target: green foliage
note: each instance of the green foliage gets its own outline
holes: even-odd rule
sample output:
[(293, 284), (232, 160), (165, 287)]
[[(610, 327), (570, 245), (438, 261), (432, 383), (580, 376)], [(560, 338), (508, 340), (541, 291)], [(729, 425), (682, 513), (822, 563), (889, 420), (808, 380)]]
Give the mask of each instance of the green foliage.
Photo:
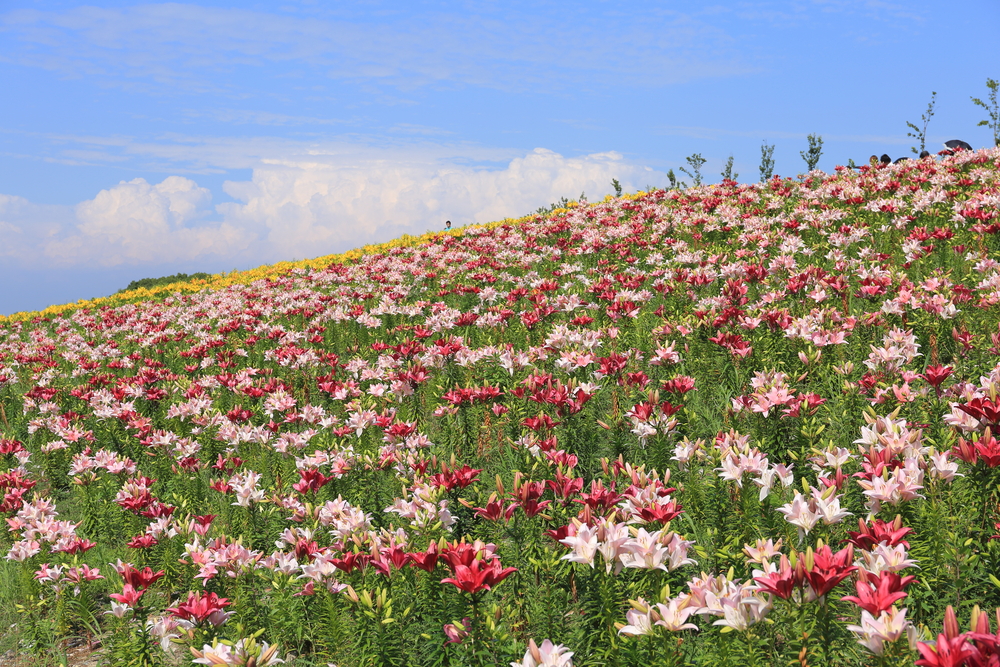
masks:
[(926, 111), (921, 117), (923, 123), (921, 127), (911, 122), (907, 121), (907, 125), (911, 130), (906, 135), (915, 139), (919, 142), (919, 147), (911, 147), (911, 151), (915, 154), (919, 154), (925, 150), (927, 129), (929, 123), (934, 114), (934, 109), (936, 102), (936, 92), (932, 92), (932, 95)]
[(149, 288), (181, 282), (186, 282), (196, 280), (205, 280), (210, 278), (210, 274), (202, 272), (197, 272), (192, 274), (178, 273), (173, 275), (156, 278), (145, 278), (130, 282), (128, 286), (115, 293), (118, 294), (143, 288), (149, 289)]
[(723, 180), (728, 180), (737, 181), (739, 177), (739, 174), (733, 171), (734, 165), (734, 156), (730, 155), (721, 174), (720, 175)]
[(800, 151), (800, 155), (807, 165), (807, 171), (812, 171), (817, 167), (822, 153), (823, 140), (821, 136), (816, 134), (809, 134), (807, 138), (809, 146), (807, 151)]
[(620, 183), (617, 179), (613, 179), (611, 184), (615, 192), (615, 197), (621, 197), (623, 192), (622, 187)]
[(759, 166), (760, 182), (767, 182), (773, 176), (774, 170), (774, 161), (773, 157), (775, 146), (766, 144), (766, 140), (761, 147), (761, 161)]
[[(535, 213), (539, 215), (547, 215), (559, 209), (563, 209), (568, 208), (573, 201), (564, 196), (557, 201), (547, 206), (543, 206), (536, 209)], [(586, 201), (586, 196), (585, 192), (581, 192), (576, 202), (582, 202)]]
[[(174, 651), (267, 643), (294, 667), (504, 665), (520, 658), (546, 638), (573, 651), (575, 666), (904, 665), (918, 658), (903, 637), (875, 657), (847, 627), (861, 621), (851, 576), (818, 600), (802, 584), (791, 599), (757, 597), (746, 627), (709, 605), (687, 620), (700, 628), (629, 634), (630, 614), (679, 601), (710, 575), (717, 600), (760, 577), (748, 551), (761, 539), (798, 564), (826, 543), (838, 549), (867, 515), (911, 528), (906, 551), (920, 566), (901, 606), (924, 642), (940, 630), (947, 605), (955, 606), (964, 628), (974, 609), (1000, 607), (1000, 540), (993, 540), (1000, 492), (1000, 466), (955, 459), (961, 476), (943, 479), (930, 457), (988, 441), (983, 429), (957, 429), (942, 417), (977, 392), (986, 400), (995, 385), (998, 316), (985, 259), (1000, 251), (997, 236), (954, 219), (955, 205), (991, 195), (998, 181), (993, 164), (960, 157), (892, 166), (902, 211), (873, 210), (884, 182), (842, 170), (821, 187), (802, 179), (645, 194), (383, 253), (355, 267), (336, 266), (193, 296), (190, 302), (85, 312), (3, 329), (0, 395), (4, 485), (16, 484), (22, 466), (34, 484), (23, 498), (35, 516), (99, 544), (70, 554), (43, 538), (33, 556), (0, 559), (0, 646), (40, 665), (59, 664), (69, 637), (99, 636), (108, 665), (176, 663), (151, 630), (193, 590), (227, 598), (229, 619), (174, 634)], [(638, 568), (604, 552), (571, 561), (560, 529), (614, 530), (601, 519), (622, 523), (630, 541), (644, 531), (692, 543), (684, 563)], [(406, 560), (463, 542), (475, 546), (477, 563), (493, 557), (516, 571), (489, 589), (469, 593), (444, 580), (458, 575), (443, 558), (425, 570)], [(164, 573), (122, 617), (107, 614), (125, 582), (109, 564), (120, 561)], [(853, 515), (800, 529), (779, 513), (800, 495), (819, 503), (826, 493)], [(914, 497), (872, 504), (862, 481), (921, 474)], [(9, 506), (0, 556), (21, 540), (17, 505)], [(101, 567), (99, 580), (56, 580), (44, 570)], [(637, 515), (668, 498), (681, 512), (667, 522)], [(761, 494), (765, 473), (780, 464), (793, 474)], [(939, 387), (925, 378), (936, 364), (954, 373)], [(465, 464), (476, 471), (463, 487), (446, 481)], [(461, 392), (495, 387), (495, 397), (467, 402)], [(881, 446), (891, 460), (876, 473), (869, 458)], [(260, 494), (235, 490), (252, 471)], [(302, 483), (311, 471), (330, 477), (317, 489)], [(528, 509), (529, 485), (537, 485), (538, 512)], [(919, 354), (896, 359), (911, 337)], [(948, 188), (947, 200), (927, 201), (934, 188)], [(128, 543), (155, 534), (156, 544)]]
[(970, 98), (973, 103), (983, 109), (988, 114), (989, 118), (980, 121), (976, 126), (983, 126), (990, 127), (993, 132), (994, 142), (996, 146), (1000, 146), (1000, 102), (998, 102), (998, 89), (1000, 89), (1000, 82), (991, 78), (987, 78), (986, 85), (989, 91), (987, 102), (975, 97)]
[(699, 152), (687, 157), (686, 161), (691, 169), (689, 169), (683, 167), (679, 170), (693, 179), (694, 186), (700, 186), (702, 182), (701, 168), (705, 163), (706, 161)]

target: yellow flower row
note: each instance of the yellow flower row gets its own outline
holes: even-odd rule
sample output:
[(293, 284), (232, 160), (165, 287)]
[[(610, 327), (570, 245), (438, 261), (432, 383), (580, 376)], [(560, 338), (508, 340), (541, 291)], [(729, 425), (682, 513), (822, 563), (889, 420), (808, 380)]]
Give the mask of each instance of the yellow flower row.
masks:
[[(460, 236), (470, 229), (479, 228), (490, 228), (505, 224), (516, 224), (531, 219), (535, 215), (529, 215), (521, 218), (472, 225), (447, 231), (426, 233), (419, 236), (404, 235), (386, 243), (369, 245), (342, 253), (305, 260), (264, 265), (245, 271), (216, 274), (208, 278), (132, 290), (106, 297), (78, 301), (73, 303), (50, 306), (40, 311), (24, 311), (5, 316), (0, 314), (0, 323), (29, 320), (38, 317), (50, 317), (81, 309), (108, 306), (114, 307), (134, 302), (144, 301), (179, 293), (222, 289), (233, 285), (248, 284), (258, 280), (284, 275), (295, 269), (322, 269), (333, 263), (343, 263), (356, 260), (366, 255), (381, 253), (400, 247), (411, 247), (430, 242), (447, 235)], [(565, 213), (568, 209), (557, 209), (553, 214)], [(577, 207), (577, 202), (570, 202), (569, 208)]]

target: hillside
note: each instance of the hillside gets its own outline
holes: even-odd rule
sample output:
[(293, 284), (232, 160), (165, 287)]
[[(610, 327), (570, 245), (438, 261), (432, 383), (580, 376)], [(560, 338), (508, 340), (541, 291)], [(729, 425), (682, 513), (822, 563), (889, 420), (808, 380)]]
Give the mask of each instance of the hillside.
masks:
[[(676, 191), (653, 191), (356, 251), (0, 319), (0, 511), (8, 521), (0, 594), (4, 649), (54, 662), (70, 637), (100, 637), (109, 664), (157, 664), (194, 650), (203, 663), (325, 665), (564, 664), (587, 665), (771, 665), (982, 664), (999, 651), (986, 610), (1000, 606), (1000, 443), (993, 437), (1000, 425), (1000, 148), (750, 185), (731, 182)], [(960, 662), (937, 661), (944, 641), (969, 655)]]

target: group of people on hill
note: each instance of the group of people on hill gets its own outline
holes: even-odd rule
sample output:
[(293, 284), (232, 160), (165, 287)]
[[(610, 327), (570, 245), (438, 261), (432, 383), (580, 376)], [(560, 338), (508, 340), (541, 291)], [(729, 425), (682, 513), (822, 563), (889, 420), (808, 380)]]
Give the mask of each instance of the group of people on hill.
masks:
[[(960, 150), (973, 150), (971, 145), (964, 141), (955, 139), (944, 143), (945, 149), (939, 152), (938, 155), (946, 156), (951, 155)], [(898, 163), (911, 159), (905, 156), (899, 158), (894, 161), (888, 154), (884, 154), (880, 157), (873, 154), (869, 160), (869, 164), (873, 165), (882, 164)], [(926, 149), (919, 153), (919, 158), (922, 159), (931, 155)]]

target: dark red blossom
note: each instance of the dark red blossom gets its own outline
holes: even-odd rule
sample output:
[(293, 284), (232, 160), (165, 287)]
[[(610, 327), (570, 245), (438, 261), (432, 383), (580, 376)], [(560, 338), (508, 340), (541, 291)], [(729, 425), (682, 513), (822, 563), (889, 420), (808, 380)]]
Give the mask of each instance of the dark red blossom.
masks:
[(410, 552), (408, 555), (411, 563), (416, 567), (425, 571), (430, 572), (434, 570), (438, 561), (439, 553), (437, 543), (432, 541), (425, 552)]
[(985, 425), (995, 425), (1000, 424), (1000, 403), (991, 398), (977, 397), (964, 404), (958, 404), (956, 407)]
[(109, 597), (113, 600), (129, 607), (135, 607), (145, 592), (144, 590), (139, 590), (129, 584), (125, 584), (122, 593), (118, 594), (110, 594)]
[(133, 538), (126, 544), (129, 548), (138, 549), (144, 549), (149, 548), (158, 544), (158, 540), (152, 535), (148, 534), (144, 534)]
[(853, 546), (846, 547), (835, 554), (827, 544), (814, 552), (809, 549), (803, 559), (804, 565), (804, 579), (811, 587), (817, 596), (822, 596), (830, 591), (858, 568), (851, 564), (853, 560)]
[(302, 494), (317, 491), (334, 479), (334, 476), (327, 476), (320, 472), (314, 468), (299, 470), (300, 480), (292, 485), (293, 489)]
[(775, 595), (781, 599), (789, 599), (796, 588), (802, 584), (802, 574), (800, 570), (791, 566), (786, 555), (782, 554), (778, 570), (761, 577), (755, 577), (754, 579), (761, 591)]
[(431, 476), (430, 482), (438, 487), (442, 487), (450, 491), (456, 488), (465, 488), (478, 480), (478, 475), (483, 469), (474, 469), (465, 464), (461, 468), (450, 470), (446, 464), (442, 464), (442, 472)]
[(903, 526), (901, 516), (897, 515), (893, 521), (889, 522), (874, 518), (869, 525), (862, 519), (858, 520), (859, 532), (848, 531), (848, 539), (844, 542), (848, 542), (861, 549), (869, 551), (882, 542), (891, 547), (901, 544), (908, 549), (910, 544), (903, 538), (914, 530), (912, 528)]
[(24, 450), (23, 444), (20, 441), (12, 439), (0, 439), (0, 455), (9, 454), (15, 454)]
[(346, 554), (341, 558), (335, 558), (330, 561), (336, 568), (341, 570), (346, 573), (349, 573), (356, 569), (360, 569), (366, 566), (371, 560), (371, 556), (367, 554), (351, 552)]
[(612, 480), (610, 488), (606, 488), (601, 479), (596, 479), (591, 482), (589, 493), (581, 494), (579, 499), (573, 501), (585, 505), (595, 511), (604, 512), (616, 505), (622, 496), (615, 491), (615, 484)]
[(927, 642), (917, 642), (917, 648), (922, 657), (913, 664), (924, 667), (961, 667), (969, 665), (967, 661), (971, 656), (974, 650), (964, 634), (949, 639), (945, 634), (939, 634), (936, 642), (932, 645)]
[(940, 385), (953, 373), (953, 369), (949, 366), (932, 365), (927, 367), (924, 373), (920, 376), (937, 390), (940, 396)]
[(498, 521), (502, 519), (508, 522), (512, 517), (517, 507), (517, 503), (511, 503), (505, 507), (494, 495), (485, 507), (477, 507), (473, 508), (476, 515), (489, 521)]
[(154, 573), (151, 568), (147, 566), (140, 571), (130, 564), (126, 563), (116, 568), (127, 585), (130, 585), (137, 589), (146, 589), (165, 575), (165, 571), (161, 570)]
[(228, 617), (228, 613), (223, 610), (232, 603), (226, 598), (220, 598), (215, 592), (190, 592), (186, 600), (175, 607), (168, 607), (165, 611), (178, 618), (188, 620), (198, 624), (208, 621), (217, 626), (223, 624)]
[(450, 583), (466, 593), (474, 594), (491, 588), (501, 582), (518, 569), (511, 567), (503, 568), (498, 558), (489, 561), (479, 560), (474, 560), (468, 565), (459, 564), (454, 567), (454, 577), (442, 579), (442, 583)]
[(687, 376), (677, 376), (661, 384), (662, 389), (667, 392), (672, 393), (684, 394), (695, 389), (695, 379)]
[(908, 595), (902, 590), (916, 579), (912, 576), (901, 577), (897, 573), (885, 571), (877, 575), (865, 574), (855, 582), (857, 596), (844, 596), (840, 600), (852, 602), (868, 612), (877, 618), (883, 611), (887, 611), (894, 603)]

